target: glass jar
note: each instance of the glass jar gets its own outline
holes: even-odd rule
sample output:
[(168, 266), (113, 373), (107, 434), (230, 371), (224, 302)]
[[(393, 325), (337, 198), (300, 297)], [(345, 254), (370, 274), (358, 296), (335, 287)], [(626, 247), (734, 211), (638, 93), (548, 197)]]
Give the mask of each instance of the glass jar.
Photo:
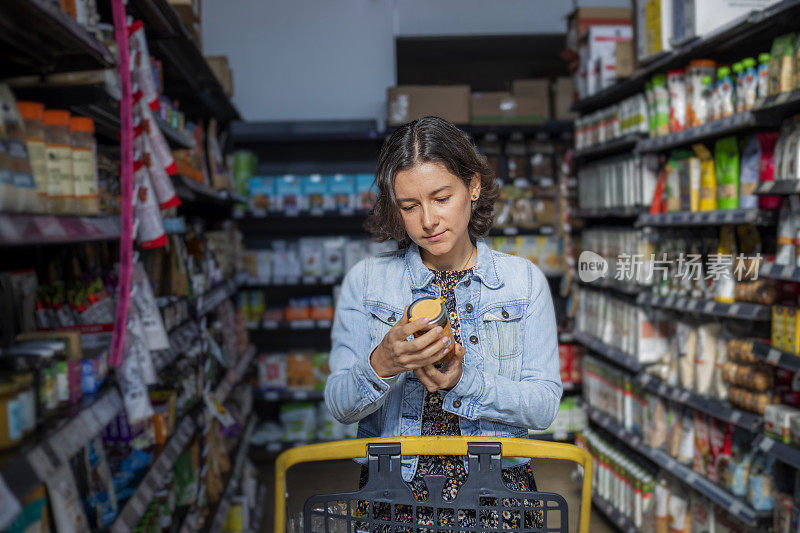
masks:
[(51, 214), (66, 215), (74, 213), (74, 189), (72, 167), (72, 158), (71, 139), (69, 129), (70, 115), (68, 111), (54, 110), (45, 110), (43, 117), (45, 133), (47, 179), (47, 192)]
[(83, 215), (98, 215), (100, 211), (99, 206), (98, 178), (97, 169), (96, 147), (94, 123), (92, 119), (85, 117), (71, 117), (69, 126), (72, 152), (72, 171), (74, 180), (75, 202), (76, 213)]
[(423, 297), (416, 300), (408, 307), (407, 314), (409, 321), (413, 321), (424, 317), (428, 318), (429, 327), (415, 333), (414, 336), (418, 337), (422, 335), (432, 328), (439, 326), (443, 328), (441, 338), (449, 338), (450, 342), (448, 346), (449, 350), (445, 354), (436, 364), (442, 364), (446, 362), (455, 354), (455, 340), (449, 322), (445, 305), (441, 299), (430, 297)]
[(47, 183), (46, 150), (43, 119), (44, 111), (44, 105), (38, 102), (20, 101), (17, 106), (24, 123), (25, 138), (32, 172), (35, 182), (38, 200), (38, 212), (44, 213), (48, 211)]
[(20, 403), (18, 397), (18, 386), (13, 380), (5, 379), (0, 382), (0, 451), (14, 447), (21, 441), (23, 432), (22, 431), (20, 411)]

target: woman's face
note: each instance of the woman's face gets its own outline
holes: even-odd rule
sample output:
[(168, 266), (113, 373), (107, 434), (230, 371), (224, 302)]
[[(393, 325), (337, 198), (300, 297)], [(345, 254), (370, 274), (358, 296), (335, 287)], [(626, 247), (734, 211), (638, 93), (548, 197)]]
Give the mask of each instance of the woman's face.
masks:
[(443, 256), (462, 246), (468, 238), (468, 226), (471, 214), (471, 197), (480, 194), (480, 181), (478, 177), (473, 178), (468, 191), (461, 178), (449, 172), (442, 163), (425, 162), (406, 170), (400, 171), (395, 175), (394, 190), (401, 216), (410, 239), (423, 249), (436, 256)]

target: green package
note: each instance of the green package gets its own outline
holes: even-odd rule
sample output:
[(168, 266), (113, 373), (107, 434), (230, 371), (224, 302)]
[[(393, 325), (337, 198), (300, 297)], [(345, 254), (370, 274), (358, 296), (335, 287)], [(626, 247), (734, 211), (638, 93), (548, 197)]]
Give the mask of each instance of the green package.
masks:
[(717, 187), (718, 209), (722, 210), (729, 209), (737, 209), (739, 204), (739, 152), (738, 143), (736, 137), (726, 137), (716, 141), (714, 149), (715, 164), (715, 168), (717, 179)]

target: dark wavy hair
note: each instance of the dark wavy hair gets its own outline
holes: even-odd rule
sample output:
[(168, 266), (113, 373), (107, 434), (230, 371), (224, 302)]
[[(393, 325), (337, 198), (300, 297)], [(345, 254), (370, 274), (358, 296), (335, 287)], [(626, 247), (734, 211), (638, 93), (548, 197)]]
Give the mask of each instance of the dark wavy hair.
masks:
[(470, 235), (474, 237), (486, 236), (493, 223), (494, 206), (499, 193), (499, 187), (485, 157), (480, 154), (467, 135), (451, 123), (439, 117), (428, 116), (400, 126), (384, 143), (379, 156), (376, 177), (378, 195), (375, 206), (370, 212), (365, 223), (365, 229), (380, 243), (394, 238), (400, 248), (407, 248), (410, 243), (396, 200), (394, 182), (397, 173), (423, 163), (441, 163), (453, 174), (459, 177), (468, 189), (471, 180), (477, 173), (480, 177), (481, 187), (479, 199), (475, 202), (468, 227)]

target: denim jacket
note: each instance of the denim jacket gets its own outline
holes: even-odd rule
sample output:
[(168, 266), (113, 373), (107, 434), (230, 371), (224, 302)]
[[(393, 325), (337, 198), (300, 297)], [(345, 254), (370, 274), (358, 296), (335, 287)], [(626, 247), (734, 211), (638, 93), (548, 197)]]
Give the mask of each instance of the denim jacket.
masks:
[[(527, 437), (528, 429), (544, 429), (550, 426), (557, 413), (562, 392), (554, 311), (549, 286), (542, 272), (529, 260), (492, 251), (482, 240), (477, 240), (477, 262), (472, 275), (463, 277), (455, 288), (461, 338), (465, 353), (462, 377), (455, 386), (444, 394), (443, 409), (459, 416), (461, 435), (469, 436)], [(440, 296), (441, 291), (429, 269), (423, 264), (418, 247), (413, 244), (410, 248), (365, 259), (355, 265), (345, 277), (338, 300), (332, 332), (331, 371), (325, 390), (325, 399), (330, 412), (342, 423), (359, 422), (358, 438), (420, 435), (425, 388), (411, 371), (386, 378), (379, 377), (369, 363), (370, 355), (413, 300), (423, 296)], [(402, 476), (409, 482), (416, 469), (418, 457), (410, 456), (402, 459)], [(521, 458), (504, 458), (503, 468), (523, 463)]]

